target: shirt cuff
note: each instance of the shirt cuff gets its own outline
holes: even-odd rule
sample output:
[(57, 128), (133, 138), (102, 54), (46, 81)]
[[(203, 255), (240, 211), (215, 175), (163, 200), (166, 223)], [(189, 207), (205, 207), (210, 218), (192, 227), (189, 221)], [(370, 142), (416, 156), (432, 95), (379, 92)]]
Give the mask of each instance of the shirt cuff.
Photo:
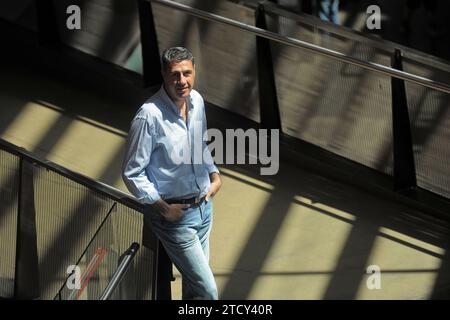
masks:
[(144, 204), (152, 204), (161, 199), (160, 195), (157, 193), (155, 194), (147, 195), (143, 197), (138, 199), (139, 201), (140, 202)]

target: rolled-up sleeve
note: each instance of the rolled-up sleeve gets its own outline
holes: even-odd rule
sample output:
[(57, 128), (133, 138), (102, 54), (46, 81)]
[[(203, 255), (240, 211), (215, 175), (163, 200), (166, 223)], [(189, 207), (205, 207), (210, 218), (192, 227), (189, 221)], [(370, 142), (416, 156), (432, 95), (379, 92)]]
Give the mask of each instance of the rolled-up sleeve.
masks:
[(125, 155), (122, 166), (122, 177), (124, 182), (128, 189), (141, 203), (150, 204), (155, 202), (161, 198), (159, 193), (155, 187), (154, 183), (150, 181), (146, 173), (146, 168), (149, 164), (154, 145), (154, 134), (155, 136), (154, 126), (149, 117), (143, 117), (137, 116), (133, 121), (128, 135), (125, 153)]

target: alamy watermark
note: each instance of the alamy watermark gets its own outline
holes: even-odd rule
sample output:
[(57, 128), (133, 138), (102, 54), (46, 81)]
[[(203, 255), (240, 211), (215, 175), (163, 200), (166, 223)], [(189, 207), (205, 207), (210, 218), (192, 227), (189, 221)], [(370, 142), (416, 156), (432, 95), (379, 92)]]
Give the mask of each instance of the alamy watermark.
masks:
[(369, 15), (366, 21), (366, 25), (367, 29), (372, 30), (377, 29), (377, 30), (381, 29), (381, 10), (379, 6), (377, 5), (371, 5), (367, 7), (366, 13)]
[[(178, 137), (175, 143), (171, 145), (170, 157), (175, 164), (204, 164), (208, 165), (217, 164), (259, 164), (266, 167), (260, 167), (260, 175), (275, 175), (279, 169), (279, 129), (248, 129), (244, 131), (243, 129), (225, 129), (225, 137), (220, 130), (213, 128), (206, 130), (202, 127), (202, 121), (193, 121), (190, 125), (193, 129), (193, 137), (186, 135)], [(209, 146), (209, 152), (206, 142), (212, 140)], [(214, 154), (212, 158), (210, 152)]]
[(79, 266), (73, 265), (71, 265), (67, 268), (66, 273), (70, 275), (69, 276), (67, 280), (66, 285), (69, 290), (79, 290), (81, 287), (81, 271)]
[(66, 19), (66, 27), (70, 30), (72, 30), (77, 29), (77, 30), (81, 29), (81, 10), (79, 6), (75, 5), (71, 5), (67, 7), (66, 12), (66, 13), (71, 15)]
[(377, 265), (370, 265), (369, 267), (368, 265), (366, 272), (367, 274), (371, 274), (368, 278), (366, 282), (366, 285), (369, 290), (380, 289), (381, 289), (381, 268)]

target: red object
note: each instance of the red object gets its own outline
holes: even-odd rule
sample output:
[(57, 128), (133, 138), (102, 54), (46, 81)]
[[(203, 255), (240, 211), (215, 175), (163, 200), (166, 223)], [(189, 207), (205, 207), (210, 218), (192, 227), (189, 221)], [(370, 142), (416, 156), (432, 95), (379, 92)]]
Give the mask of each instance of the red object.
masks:
[(94, 255), (88, 265), (81, 278), (81, 286), (76, 295), (76, 296), (77, 301), (88, 284), (95, 271), (96, 271), (103, 260), (106, 254), (107, 250), (104, 248), (97, 248), (97, 249)]

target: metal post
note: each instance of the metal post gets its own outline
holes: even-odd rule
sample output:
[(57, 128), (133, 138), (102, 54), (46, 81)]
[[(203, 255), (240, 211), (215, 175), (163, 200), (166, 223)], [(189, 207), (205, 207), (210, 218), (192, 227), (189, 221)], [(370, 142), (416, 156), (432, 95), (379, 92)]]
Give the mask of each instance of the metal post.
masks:
[(36, 6), (37, 19), (38, 29), (38, 36), (39, 44), (43, 45), (52, 46), (58, 46), (61, 42), (59, 34), (54, 5), (52, 0), (35, 0)]
[(171, 281), (174, 281), (172, 263), (163, 246), (152, 231), (151, 223), (148, 218), (148, 213), (144, 215), (143, 231), (142, 244), (154, 252), (154, 261), (152, 273), (153, 273), (153, 296), (155, 300), (172, 300), (171, 289)]
[[(256, 36), (257, 60), (258, 79), (260, 108), (260, 120), (261, 128), (268, 129), (281, 129), (281, 124), (279, 108), (278, 104), (273, 65), (270, 43), (268, 39)], [(259, 2), (255, 15), (256, 19), (255, 23), (256, 27), (267, 30), (264, 5)]]
[[(393, 143), (394, 165), (394, 190), (404, 193), (408, 193), (413, 196), (413, 190), (417, 187), (415, 165), (411, 133), (407, 101), (404, 80), (392, 77), (391, 79), (392, 93), (392, 109), (393, 131)], [(402, 58), (400, 49), (396, 49), (393, 54), (391, 60), (391, 66), (396, 69), (402, 71)]]
[(151, 4), (145, 0), (138, 0), (139, 19), (140, 23), (141, 43), (142, 50), (143, 72), (144, 86), (147, 87), (162, 84), (161, 65), (159, 53), (158, 43)]
[(117, 287), (120, 283), (125, 275), (135, 256), (140, 247), (138, 243), (134, 242), (121, 258), (121, 260), (118, 267), (111, 280), (108, 284), (101, 296), (99, 300), (109, 300)]
[(36, 215), (34, 201), (33, 172), (33, 165), (22, 158), (20, 160), (20, 172), (19, 199), (17, 227), (16, 258), (14, 288), (14, 298), (28, 300), (40, 298), (39, 277), (39, 272), (37, 248), (36, 223), (35, 220)]

